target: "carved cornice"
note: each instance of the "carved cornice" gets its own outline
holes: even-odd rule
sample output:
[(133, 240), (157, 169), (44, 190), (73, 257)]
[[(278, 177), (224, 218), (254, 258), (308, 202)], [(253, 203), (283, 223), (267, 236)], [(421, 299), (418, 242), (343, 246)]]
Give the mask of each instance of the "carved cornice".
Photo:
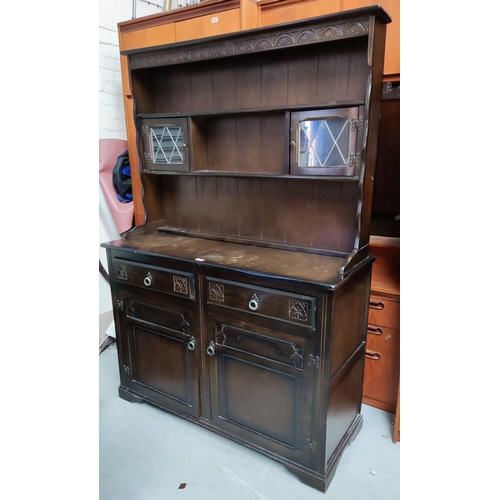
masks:
[(368, 19), (349, 22), (332, 24), (315, 28), (310, 28), (291, 32), (287, 32), (234, 42), (233, 49), (234, 54), (253, 52), (288, 46), (319, 42), (364, 35), (368, 34), (369, 28), (369, 21)]
[(214, 59), (221, 57), (269, 50), (294, 46), (335, 40), (366, 35), (369, 33), (369, 18), (363, 18), (349, 21), (332, 23), (290, 31), (282, 30), (276, 33), (267, 33), (251, 38), (242, 38), (214, 45), (196, 46), (192, 48), (165, 48), (149, 54), (131, 54), (130, 67), (134, 69), (147, 68), (181, 63), (191, 61)]
[(175, 64), (190, 61), (194, 61), (221, 57), (227, 55), (225, 44), (216, 45), (208, 47), (182, 50), (176, 51), (165, 51), (158, 54), (152, 55), (136, 56), (131, 58), (131, 68), (136, 69)]

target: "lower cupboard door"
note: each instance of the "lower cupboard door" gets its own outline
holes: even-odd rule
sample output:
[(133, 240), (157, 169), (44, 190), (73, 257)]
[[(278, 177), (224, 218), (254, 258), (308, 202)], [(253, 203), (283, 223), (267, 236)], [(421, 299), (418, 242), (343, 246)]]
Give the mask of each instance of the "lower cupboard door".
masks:
[(210, 360), (212, 394), (212, 422), (220, 428), (245, 441), (303, 465), (314, 467), (315, 443), (312, 434), (313, 404), (313, 367), (307, 363), (308, 356), (313, 353), (313, 341), (247, 325), (243, 328), (231, 326), (223, 321), (209, 322), (209, 328), (213, 333), (207, 350)]
[(156, 306), (132, 299), (126, 301), (126, 318), (125, 318), (130, 364), (128, 375), (124, 381), (128, 388), (165, 408), (197, 417), (200, 413), (199, 402), (199, 383), (196, 322), (194, 320), (194, 312), (171, 305)]

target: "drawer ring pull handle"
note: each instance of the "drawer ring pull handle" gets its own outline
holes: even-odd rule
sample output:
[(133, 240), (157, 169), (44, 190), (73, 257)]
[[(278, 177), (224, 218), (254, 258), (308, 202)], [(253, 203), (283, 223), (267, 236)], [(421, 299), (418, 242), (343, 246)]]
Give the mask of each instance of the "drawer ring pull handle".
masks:
[(192, 335), (189, 342), (187, 346), (190, 351), (194, 351), (196, 347), (196, 341), (194, 337)]
[(148, 272), (145, 278), (144, 279), (144, 284), (145, 286), (150, 287), (152, 284), (152, 275)]
[(213, 341), (211, 341), (207, 349), (207, 354), (210, 356), (214, 356), (215, 352), (215, 346)]
[(250, 310), (255, 312), (258, 309), (259, 305), (259, 301), (260, 303), (258, 296), (255, 294), (254, 293), (248, 305)]
[(379, 310), (383, 310), (385, 308), (385, 304), (384, 303), (379, 301), (379, 302), (370, 301), (369, 303), (369, 307), (373, 309)]
[(380, 360), (381, 356), (380, 353), (374, 351), (366, 350), (366, 358), (371, 359), (376, 361)]
[(383, 329), (379, 327), (369, 324), (368, 323), (367, 328), (368, 333), (370, 333), (376, 335), (382, 335), (383, 331)]

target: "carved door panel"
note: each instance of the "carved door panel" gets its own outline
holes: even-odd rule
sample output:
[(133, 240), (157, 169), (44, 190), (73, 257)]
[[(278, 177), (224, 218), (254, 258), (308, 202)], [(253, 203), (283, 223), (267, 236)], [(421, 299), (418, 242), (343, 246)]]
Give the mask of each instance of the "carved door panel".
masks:
[(165, 302), (164, 298), (158, 300), (119, 290), (117, 294), (119, 302), (119, 331), (117, 337), (122, 360), (121, 372), (122, 386), (166, 408), (188, 414), (196, 417), (200, 416), (198, 359), (199, 331), (194, 310), (171, 303)]
[(207, 353), (210, 358), (210, 371), (213, 424), (242, 439), (304, 465), (313, 466), (315, 454), (315, 443), (312, 434), (313, 404), (313, 382), (314, 368), (307, 361), (314, 351), (314, 341), (270, 330), (266, 328), (207, 314), (208, 347)]

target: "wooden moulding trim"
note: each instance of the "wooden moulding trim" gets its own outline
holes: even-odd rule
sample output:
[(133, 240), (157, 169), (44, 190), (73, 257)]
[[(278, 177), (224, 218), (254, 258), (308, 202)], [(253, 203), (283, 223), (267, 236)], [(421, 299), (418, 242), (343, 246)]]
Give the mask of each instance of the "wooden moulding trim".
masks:
[(240, 0), (207, 0), (203, 3), (188, 6), (169, 11), (142, 17), (118, 23), (120, 33), (126, 33), (158, 26), (212, 14), (232, 9), (239, 8), (240, 4)]
[(262, 13), (275, 8), (279, 8), (285, 5), (298, 3), (304, 1), (308, 0), (250, 0), (254, 3), (261, 6)]
[(255, 52), (286, 48), (296, 45), (304, 45), (368, 35), (370, 28), (370, 14), (375, 13), (365, 8), (358, 11), (356, 17), (350, 17), (341, 12), (327, 17), (308, 19), (290, 29), (286, 24), (277, 29), (275, 26), (255, 29), (244, 33), (237, 33), (230, 37), (212, 37), (196, 43), (191, 42), (182, 42), (145, 49), (136, 49), (122, 52), (122, 55), (130, 55), (130, 69), (138, 69), (176, 64), (184, 62), (206, 59), (212, 59)]

